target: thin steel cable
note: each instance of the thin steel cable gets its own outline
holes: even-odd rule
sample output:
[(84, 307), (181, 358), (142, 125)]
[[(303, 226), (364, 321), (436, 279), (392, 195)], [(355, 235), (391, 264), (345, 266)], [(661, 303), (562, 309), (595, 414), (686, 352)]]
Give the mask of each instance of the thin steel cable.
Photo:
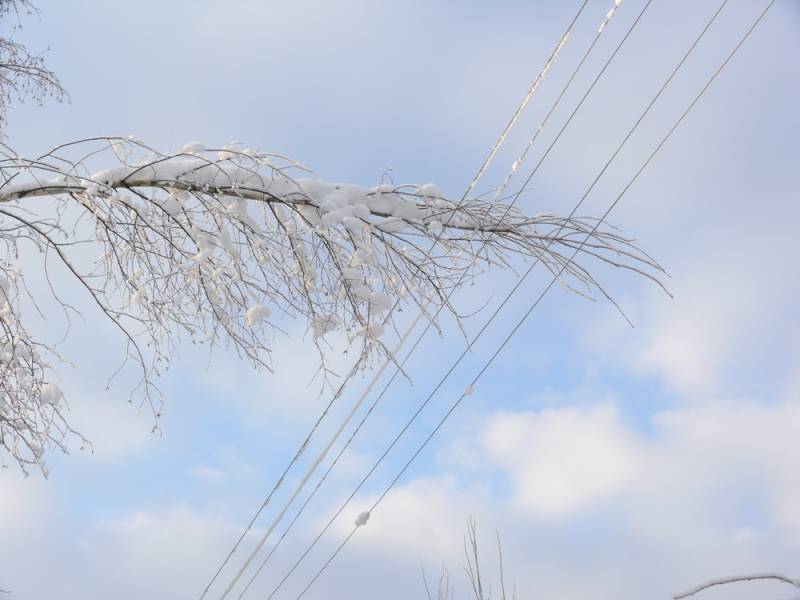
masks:
[[(438, 309), (392, 376), (355, 428), (328, 468), (291, 521), (238, 596), (236, 600), (241, 600), (291, 530), (298, 519), (337, 464), (343, 454), (350, 445), (395, 379), (427, 333), (443, 308), (443, 304)], [(557, 97), (543, 120), (519, 157), (513, 164), (510, 174), (495, 194), (495, 199), (507, 186), (512, 176), (527, 154), (531, 147), (591, 53), (600, 37), (618, 8), (616, 3), (602, 21), (593, 40)], [(611, 62), (624, 42), (636, 26), (652, 0), (650, 0), (633, 23), (613, 54), (607, 61), (606, 66)], [(519, 196), (517, 194), (498, 221), (502, 221), (515, 204)], [(581, 106), (599, 79), (598, 75), (577, 107)], [(483, 245), (475, 254), (479, 254), (488, 242), (484, 241)], [(566, 127), (562, 127), (556, 139), (560, 137)], [(446, 302), (451, 297), (452, 291), (447, 295)], [(453, 288), (456, 289), (464, 274)]]
[[(471, 181), (455, 208), (451, 213), (445, 226), (436, 236), (431, 247), (431, 251), (438, 242), (444, 230), (457, 211), (466, 200), (469, 194), (483, 175), (537, 90), (541, 82), (565, 44), (575, 23), (588, 3), (588, 0), (582, 0), (578, 10), (539, 74), (529, 88), (526, 94)], [(234, 545), (198, 599), (203, 600), (211, 587), (240, 545), (285, 479), (288, 473), (304, 452), (314, 434), (334, 403), (341, 395), (350, 379), (357, 373), (361, 361), (361, 357), (351, 369), (297, 451), (268, 495)], [(386, 323), (399, 303), (399, 300), (394, 303), (383, 322)], [(232, 587), (241, 576), (240, 573), (223, 595), (221, 600), (225, 598)], [(424, 306), (420, 308), (420, 315), (424, 314), (425, 310)], [(252, 555), (247, 561), (247, 566), (252, 560)], [(411, 327), (406, 333), (411, 334)]]
[[(639, 168), (632, 178), (615, 199), (572, 255), (568, 262), (562, 267), (558, 275), (552, 278), (550, 282), (531, 305), (521, 318), (473, 379), (470, 386), (474, 386), (521, 327), (577, 254), (581, 248), (612, 211), (678, 127), (762, 20), (776, 0), (771, 0), (726, 58), (716, 70), (668, 132)], [(467, 395), (465, 391), (455, 401), (385, 490), (368, 511), (370, 515), (377, 507), (439, 430)], [(344, 539), (295, 600), (300, 600), (326, 569), (361, 526), (357, 524)]]
[[(481, 328), (478, 333), (452, 365), (390, 444), (323, 529), (266, 599), (270, 600), (323, 535), (389, 453), (394, 446), (468, 353), (474, 344), (483, 334), (499, 313), (527, 278), (539, 261), (538, 257), (519, 280)], [(729, 0), (724, 0), (661, 87), (636, 121), (575, 206), (567, 219), (571, 218), (577, 211), (627, 142), (655, 103), (686, 61)], [(570, 263), (571, 258), (562, 267), (554, 279), (557, 280)], [(597, 223), (590, 233), (594, 233), (602, 220)], [(584, 246), (585, 240), (579, 247), (576, 253)], [(554, 242), (552, 238), (547, 247)]]

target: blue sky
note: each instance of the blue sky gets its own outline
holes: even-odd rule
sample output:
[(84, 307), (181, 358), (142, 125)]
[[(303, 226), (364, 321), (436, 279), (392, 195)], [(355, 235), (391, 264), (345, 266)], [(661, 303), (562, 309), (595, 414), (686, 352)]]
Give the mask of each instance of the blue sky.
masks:
[[(667, 268), (672, 300), (641, 279), (601, 269), (598, 274), (636, 324), (632, 330), (605, 301), (592, 303), (554, 288), (447, 426), (307, 597), (423, 597), (419, 560), (434, 574), (444, 562), (458, 579), (464, 522), (471, 513), (479, 520), (491, 571), (494, 530), (504, 537), (507, 577), (516, 580), (521, 597), (600, 598), (666, 597), (703, 579), (736, 572), (796, 570), (800, 546), (800, 321), (800, 273), (796, 248), (800, 90), (794, 58), (800, 54), (800, 8), (790, 0), (780, 0), (610, 218)], [(66, 140), (97, 134), (133, 134), (164, 150), (196, 140), (219, 145), (235, 140), (305, 162), (320, 178), (373, 185), (389, 167), (396, 182), (436, 181), (449, 196), (459, 196), (564, 29), (577, 2), (303, 2), (278, 4), (245, 2), (42, 2), (42, 18), (27, 19), (21, 37), (35, 49), (51, 48), (47, 59), (70, 92), (70, 103), (14, 109), (7, 133), (14, 148), (32, 155)], [(199, 594), (328, 398), (309, 388), (315, 350), (298, 325), (275, 341), (276, 375), (255, 373), (223, 349), (210, 357), (186, 347), (162, 384), (167, 396), (161, 435), (150, 435), (151, 415), (128, 404), (123, 384), (104, 390), (120, 342), (85, 306), (87, 319), (64, 346), (77, 367), (61, 371), (75, 425), (95, 443), (95, 452), (52, 457), (48, 481), (9, 469), (0, 473), (0, 587), (14, 589), (14, 598), (192, 598)], [(718, 3), (657, 0), (519, 202), (525, 212), (569, 211)], [(465, 343), (452, 322), (444, 320), (442, 337), (430, 336), (410, 363), (413, 385), (400, 380), (250, 596), (263, 598), (459, 352)], [(600, 214), (762, 8), (761, 1), (731, 0), (708, 36), (588, 200), (587, 214)], [(284, 597), (294, 597), (369, 501), (388, 481), (547, 281), (541, 273), (525, 286), (310, 560), (287, 584)], [(550, 75), (479, 188), (482, 193), (498, 184), (555, 97), (612, 1), (592, 0)], [(626, 0), (552, 122), (559, 126), (644, 3)], [(493, 271), (457, 298), (464, 310), (490, 304), (466, 325), (474, 333), (514, 280), (513, 272)], [(725, 591), (725, 598), (783, 597), (766, 585)], [(359, 390), (353, 385), (324, 431), (330, 432)], [(549, 126), (532, 154), (537, 159), (557, 129)]]

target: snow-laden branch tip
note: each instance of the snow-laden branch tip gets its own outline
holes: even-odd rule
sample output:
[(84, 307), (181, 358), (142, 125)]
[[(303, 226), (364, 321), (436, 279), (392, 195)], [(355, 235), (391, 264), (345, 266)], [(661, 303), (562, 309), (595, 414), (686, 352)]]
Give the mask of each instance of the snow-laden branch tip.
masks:
[[(587, 296), (595, 290), (608, 297), (583, 263), (569, 262), (566, 254), (580, 247), (582, 257), (639, 273), (656, 281), (660, 267), (626, 238), (605, 225), (593, 231), (596, 222), (589, 218), (561, 218), (547, 213), (529, 217), (505, 204), (472, 199), (461, 204), (450, 201), (434, 184), (365, 187), (296, 176), (306, 169), (282, 157), (232, 145), (213, 149), (195, 142), (174, 153), (161, 153), (132, 138), (98, 137), (62, 145), (35, 159), (20, 158), (8, 146), (0, 146), (0, 241), (8, 251), (0, 266), (0, 443), (21, 465), (42, 464), (43, 449), (75, 434), (63, 416), (64, 401), (49, 363), (58, 359), (52, 341), (33, 339), (23, 323), (23, 298), (32, 303), (17, 256), (37, 248), (49, 269), (56, 264), (80, 285), (96, 310), (117, 328), (126, 346), (124, 353), (141, 375), (133, 392), (160, 412), (160, 398), (155, 381), (168, 365), (181, 336), (195, 343), (228, 344), (257, 367), (273, 369), (270, 345), (281, 317), (302, 318), (318, 348), (323, 372), (328, 373), (319, 338), (334, 330), (342, 332), (365, 358), (389, 354), (379, 338), (394, 321), (389, 309), (398, 301), (416, 305), (443, 305), (460, 318), (447, 299), (454, 288), (469, 282), (486, 266), (506, 267), (509, 257), (537, 258), (554, 273), (566, 264), (562, 285)], [(54, 297), (69, 315), (75, 309), (60, 300), (57, 283), (50, 281)], [(87, 262), (83, 247), (96, 248), (99, 258)]]

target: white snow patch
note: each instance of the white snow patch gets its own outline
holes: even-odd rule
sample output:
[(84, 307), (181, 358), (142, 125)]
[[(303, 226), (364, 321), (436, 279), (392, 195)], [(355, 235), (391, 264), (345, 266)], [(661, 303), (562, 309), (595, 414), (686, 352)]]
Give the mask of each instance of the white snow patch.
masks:
[(322, 317), (315, 320), (312, 326), (313, 332), (315, 337), (320, 337), (336, 329), (338, 322), (335, 316), (331, 315), (330, 316)]
[(252, 326), (271, 315), (271, 311), (268, 307), (261, 304), (255, 304), (246, 311), (246, 319), (247, 325)]
[(205, 151), (206, 147), (203, 143), (197, 142), (191, 142), (184, 145), (181, 150), (184, 153), (195, 154), (199, 154)]
[(371, 308), (375, 311), (380, 312), (384, 312), (390, 309), (392, 305), (391, 298), (387, 294), (379, 292), (372, 292), (369, 297), (369, 303)]
[(423, 185), (418, 188), (418, 194), (422, 196), (438, 198), (444, 197), (439, 187), (435, 184), (431, 183), (428, 183)]
[(50, 383), (42, 385), (41, 394), (42, 401), (54, 406), (58, 405), (63, 395), (62, 391), (54, 384)]

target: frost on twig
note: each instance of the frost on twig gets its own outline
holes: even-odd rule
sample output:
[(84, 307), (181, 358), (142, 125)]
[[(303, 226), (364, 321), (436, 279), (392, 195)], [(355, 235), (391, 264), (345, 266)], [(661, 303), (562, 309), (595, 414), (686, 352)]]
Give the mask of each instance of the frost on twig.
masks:
[[(472, 200), (460, 204), (446, 199), (434, 184), (363, 187), (297, 176), (305, 169), (286, 158), (232, 145), (213, 149), (194, 142), (175, 153), (161, 153), (132, 138), (98, 137), (62, 145), (35, 159), (21, 158), (6, 145), (0, 145), (0, 243), (7, 249), (0, 265), (0, 366), (3, 374), (0, 395), (0, 444), (20, 465), (41, 464), (44, 447), (53, 444), (63, 447), (65, 438), (74, 433), (63, 418), (63, 396), (53, 384), (52, 362), (58, 358), (52, 341), (33, 339), (22, 323), (23, 297), (35, 306), (36, 300), (27, 292), (18, 256), (35, 248), (40, 250), (53, 295), (68, 316), (76, 311), (60, 299), (57, 283), (48, 277), (53, 263), (79, 284), (97, 311), (117, 328), (126, 346), (125, 355), (141, 374), (133, 393), (160, 413), (160, 398), (156, 384), (182, 338), (212, 346), (229, 345), (258, 368), (273, 369), (270, 345), (281, 318), (302, 319), (318, 348), (323, 373), (328, 373), (320, 338), (333, 330), (343, 333), (360, 354), (362, 368), (374, 357), (389, 355), (380, 338), (393, 323), (393, 306), (398, 302), (414, 306), (441, 305), (460, 318), (448, 300), (451, 291), (490, 265), (506, 266), (513, 255), (540, 260), (553, 274), (566, 265), (561, 284), (582, 294), (605, 293), (582, 263), (569, 262), (567, 256), (580, 247), (582, 256), (653, 278), (661, 267), (619, 233), (588, 218), (561, 218), (548, 214), (530, 217), (501, 203)], [(86, 247), (97, 253), (95, 261), (85, 261)]]

